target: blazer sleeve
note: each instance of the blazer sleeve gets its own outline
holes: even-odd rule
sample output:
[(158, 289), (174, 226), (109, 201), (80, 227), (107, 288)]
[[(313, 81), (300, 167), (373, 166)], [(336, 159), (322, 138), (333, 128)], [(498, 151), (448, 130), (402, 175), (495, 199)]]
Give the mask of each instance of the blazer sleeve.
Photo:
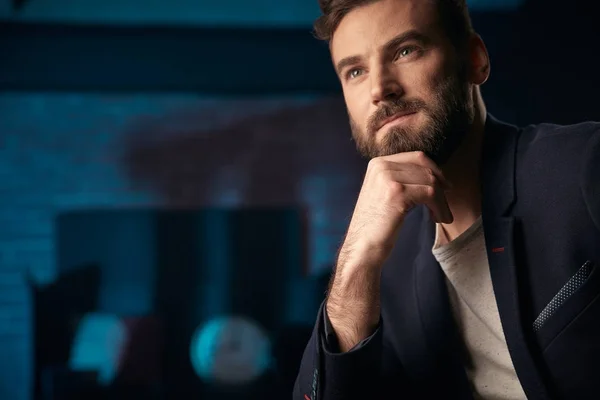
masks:
[(382, 390), (381, 379), (382, 327), (381, 323), (374, 333), (348, 352), (340, 353), (337, 347), (337, 340), (327, 317), (324, 302), (320, 308), (312, 335), (305, 349), (296, 381), (293, 394), (293, 400), (351, 400), (378, 399)]
[(595, 130), (588, 141), (582, 162), (583, 162), (582, 168), (583, 172), (581, 186), (588, 211), (596, 227), (600, 230), (600, 123), (594, 123)]

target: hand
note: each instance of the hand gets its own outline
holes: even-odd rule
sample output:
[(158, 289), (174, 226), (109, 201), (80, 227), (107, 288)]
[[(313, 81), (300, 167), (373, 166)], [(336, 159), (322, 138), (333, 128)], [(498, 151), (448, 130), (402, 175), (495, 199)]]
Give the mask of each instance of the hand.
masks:
[(434, 220), (441, 223), (452, 223), (453, 217), (446, 200), (445, 193), (451, 186), (437, 165), (422, 152), (407, 152), (372, 159), (369, 164), (360, 194), (349, 227), (345, 241), (340, 254), (364, 250), (375, 251), (382, 251), (384, 257), (388, 255), (392, 248), (398, 232), (407, 213), (416, 205), (423, 204), (428, 207)]
[(333, 280), (326, 304), (328, 316), (337, 335), (341, 350), (346, 352), (372, 333), (377, 325), (380, 315), (380, 288), (381, 268), (392, 249), (398, 232), (407, 213), (416, 205), (423, 204), (427, 206), (437, 222), (451, 223), (453, 219), (443, 192), (451, 187), (436, 164), (420, 152), (410, 152), (375, 158), (370, 162), (347, 233), (339, 255)]

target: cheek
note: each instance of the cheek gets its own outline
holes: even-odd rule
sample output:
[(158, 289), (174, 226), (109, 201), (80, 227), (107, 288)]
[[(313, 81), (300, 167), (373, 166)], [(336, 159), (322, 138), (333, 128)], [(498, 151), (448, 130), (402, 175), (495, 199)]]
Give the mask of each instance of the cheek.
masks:
[(370, 110), (370, 104), (369, 97), (363, 93), (361, 93), (359, 88), (346, 89), (343, 90), (344, 98), (349, 115), (353, 122), (361, 127), (366, 126), (366, 122), (368, 118)]
[(404, 76), (404, 87), (407, 98), (415, 97), (422, 99), (428, 104), (436, 101), (436, 95), (441, 84), (446, 81), (446, 70), (443, 61), (439, 55), (431, 52), (430, 54), (414, 64), (407, 65), (400, 73)]
[(428, 104), (435, 99), (435, 89), (438, 85), (438, 81), (435, 75), (430, 73), (427, 71), (420, 71), (417, 73), (413, 74), (410, 84), (406, 91), (407, 98), (418, 98), (424, 101)]

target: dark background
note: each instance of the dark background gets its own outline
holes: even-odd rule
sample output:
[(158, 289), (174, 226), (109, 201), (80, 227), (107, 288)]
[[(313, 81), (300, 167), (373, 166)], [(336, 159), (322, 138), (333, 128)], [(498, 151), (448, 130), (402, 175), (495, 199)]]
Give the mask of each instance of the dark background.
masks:
[[(309, 23), (316, 14), (316, 2), (236, 1), (113, 2), (102, 8), (48, 0), (0, 1), (0, 308), (0, 398), (19, 400), (68, 393), (92, 393), (96, 379), (66, 368), (82, 316), (95, 311), (112, 315), (126, 325), (130, 340), (115, 384), (94, 391), (113, 398), (145, 394), (147, 398), (206, 398), (213, 399), (286, 398), (298, 354), (319, 303), (331, 264), (358, 190), (365, 162), (356, 157), (347, 127), (347, 117), (325, 45), (312, 38)], [(519, 125), (544, 122), (567, 123), (600, 119), (600, 109), (596, 94), (600, 85), (598, 41), (600, 34), (595, 2), (531, 0), (517, 6), (514, 2), (471, 1), (474, 25), (486, 41), (492, 60), (492, 77), (482, 90), (489, 110), (497, 117)], [(192, 333), (215, 316), (242, 314), (260, 323), (273, 345), (271, 368), (257, 382), (241, 387), (218, 387), (198, 377), (191, 365), (189, 350)]]

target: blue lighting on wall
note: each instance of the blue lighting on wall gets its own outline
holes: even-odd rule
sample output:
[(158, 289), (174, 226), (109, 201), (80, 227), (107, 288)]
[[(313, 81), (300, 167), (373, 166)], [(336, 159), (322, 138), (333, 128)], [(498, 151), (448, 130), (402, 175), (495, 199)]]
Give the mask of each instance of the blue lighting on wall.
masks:
[(524, 3), (524, 0), (468, 0), (467, 2), (470, 9), (474, 11), (507, 10), (516, 9)]
[[(149, 2), (142, 0), (88, 0), (84, 2), (73, 0), (65, 0), (58, 2), (47, 0), (29, 1), (18, 13), (12, 13), (9, 7), (2, 8), (0, 3), (0, 18), (9, 18), (13, 17), (26, 20), (101, 23), (134, 24), (198, 25), (205, 26), (310, 26), (319, 13), (318, 0), (257, 0), (250, 2), (246, 0), (208, 0), (204, 1), (184, 0), (166, 0)], [(525, 0), (468, 0), (470, 10), (477, 11), (512, 10), (523, 4)]]

